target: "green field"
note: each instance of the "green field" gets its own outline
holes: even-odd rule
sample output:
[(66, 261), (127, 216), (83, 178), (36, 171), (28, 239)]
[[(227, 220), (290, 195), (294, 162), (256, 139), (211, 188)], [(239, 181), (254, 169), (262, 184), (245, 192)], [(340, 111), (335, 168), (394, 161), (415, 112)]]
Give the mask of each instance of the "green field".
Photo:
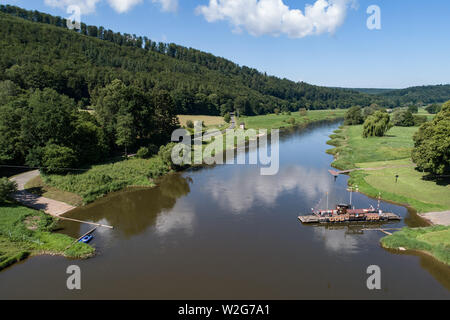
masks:
[(381, 241), (382, 245), (386, 248), (397, 249), (401, 247), (406, 249), (429, 252), (432, 255), (439, 260), (447, 264), (450, 264), (450, 227), (440, 226), (432, 226), (434, 227), (418, 228), (404, 228), (400, 231), (394, 233), (393, 235), (382, 238)]
[(94, 253), (94, 249), (88, 245), (79, 243), (73, 244), (74, 240), (70, 237), (62, 234), (52, 233), (55, 222), (53, 218), (39, 211), (26, 208), (12, 203), (8, 203), (0, 206), (0, 270), (1, 270), (31, 255), (46, 254), (55, 254), (62, 255), (69, 258), (86, 258), (90, 256)]
[[(440, 184), (424, 179), (424, 174), (416, 170), (410, 159), (411, 152), (413, 145), (413, 135), (419, 129), (415, 127), (393, 127), (385, 137), (376, 137), (364, 139), (362, 135), (362, 126), (346, 126), (336, 132), (329, 143), (337, 147), (327, 152), (335, 155), (337, 159), (332, 165), (340, 169), (366, 168), (382, 168), (378, 170), (362, 170), (351, 172), (349, 183), (358, 186), (360, 191), (375, 198), (380, 192), (383, 199), (392, 201), (414, 207), (419, 212), (430, 212), (450, 210), (450, 185)], [(395, 176), (399, 176), (397, 183)]]
[(363, 138), (362, 133), (362, 125), (357, 126), (346, 126), (339, 130), (336, 134), (331, 136), (332, 140), (327, 143), (339, 148), (333, 149), (328, 152), (337, 155), (337, 159), (332, 165), (339, 169), (351, 169), (356, 168), (358, 163), (404, 159), (410, 157), (413, 146), (413, 135), (419, 129), (416, 127), (394, 127), (389, 130), (386, 136), (382, 137), (377, 137)]
[[(341, 109), (336, 109), (334, 110), (318, 110), (308, 111), (307, 114), (302, 116), (299, 112), (293, 112), (290, 114), (284, 114), (280, 113), (279, 115), (273, 114), (263, 115), (259, 116), (245, 117), (241, 117), (238, 123), (243, 122), (245, 123), (247, 129), (278, 129), (285, 128), (302, 125), (318, 121), (326, 120), (330, 120), (343, 119), (346, 111)], [(295, 124), (290, 123), (288, 122), (291, 118), (295, 119)]]

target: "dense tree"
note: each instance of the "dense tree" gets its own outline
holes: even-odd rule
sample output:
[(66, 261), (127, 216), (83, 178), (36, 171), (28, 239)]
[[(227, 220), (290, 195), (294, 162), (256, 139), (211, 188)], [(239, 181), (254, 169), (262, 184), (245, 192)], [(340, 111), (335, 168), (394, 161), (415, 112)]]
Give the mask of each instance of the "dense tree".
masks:
[(450, 100), (442, 106), (442, 110), (437, 114), (433, 120), (422, 125), (414, 137), (415, 146), (412, 152), (412, 159), (417, 165), (418, 169), (436, 175), (446, 175), (450, 174)]
[(363, 128), (363, 138), (372, 137), (380, 137), (384, 136), (387, 131), (391, 128), (390, 117), (386, 112), (378, 111), (372, 115), (368, 117), (364, 123)]
[(392, 124), (396, 126), (408, 127), (416, 125), (415, 124), (415, 123), (413, 115), (409, 109), (398, 109), (396, 110), (395, 110), (392, 116)]
[(43, 150), (42, 166), (44, 166), (43, 171), (50, 173), (64, 173), (72, 170), (72, 168), (76, 167), (78, 163), (78, 159), (75, 151), (70, 148), (53, 144), (48, 144)]
[(0, 106), (0, 164), (3, 163), (12, 164), (17, 163), (22, 164), (24, 161), (26, 151), (22, 141), (20, 124), (23, 114), (23, 110), (9, 106)]
[(375, 112), (379, 111), (383, 111), (384, 109), (378, 105), (376, 104), (371, 104), (370, 106), (363, 108), (362, 115), (364, 120), (363, 121), (367, 119), (371, 114), (372, 116)]
[(136, 134), (133, 129), (134, 127), (133, 117), (129, 114), (125, 115), (119, 115), (117, 119), (116, 138), (116, 144), (121, 147), (125, 149), (125, 157), (128, 153), (127, 148), (135, 144), (136, 140)]
[(416, 105), (410, 105), (409, 107), (408, 105), (408, 110), (413, 114), (418, 113), (418, 106)]
[(441, 105), (437, 104), (431, 104), (431, 105), (425, 108), (427, 112), (429, 112), (431, 114), (437, 114), (441, 109)]
[(359, 106), (355, 106), (353, 107), (352, 107), (346, 112), (344, 122), (345, 125), (358, 125), (363, 123), (364, 121), (362, 115), (362, 108)]

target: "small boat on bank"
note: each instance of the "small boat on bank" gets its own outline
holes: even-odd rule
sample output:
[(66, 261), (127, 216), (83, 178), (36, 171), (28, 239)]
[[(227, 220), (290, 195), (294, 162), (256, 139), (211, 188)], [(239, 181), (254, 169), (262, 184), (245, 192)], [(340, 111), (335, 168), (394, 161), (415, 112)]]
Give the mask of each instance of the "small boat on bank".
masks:
[(81, 243), (88, 243), (93, 239), (93, 235), (91, 234), (87, 234), (89, 235), (86, 235), (79, 240), (78, 242)]
[(352, 208), (351, 205), (343, 204), (338, 204), (334, 210), (321, 210), (313, 211), (313, 214), (309, 215), (304, 215), (297, 217), (303, 224), (326, 223), (335, 223), (358, 222), (370, 222), (393, 221), (398, 221), (402, 218), (394, 213), (384, 212), (380, 209), (371, 208), (359, 209)]

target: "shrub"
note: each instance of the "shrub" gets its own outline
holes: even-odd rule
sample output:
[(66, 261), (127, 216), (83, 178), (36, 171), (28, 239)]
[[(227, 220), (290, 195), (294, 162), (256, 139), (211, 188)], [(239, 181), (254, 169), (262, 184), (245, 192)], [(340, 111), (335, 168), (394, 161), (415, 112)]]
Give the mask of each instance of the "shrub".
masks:
[(224, 120), (226, 123), (230, 123), (231, 119), (231, 117), (229, 113), (226, 113), (224, 117)]
[(76, 153), (71, 148), (60, 146), (53, 144), (49, 144), (44, 148), (43, 157), (43, 165), (45, 168), (44, 172), (51, 173), (63, 173), (68, 171), (67, 168), (73, 168), (77, 164), (77, 160)]
[(433, 104), (429, 106), (424, 109), (431, 114), (437, 114), (441, 109), (441, 105), (437, 104)]
[(192, 120), (187, 120), (186, 123), (186, 127), (192, 129), (194, 128), (194, 124)]
[(305, 108), (300, 108), (299, 111), (300, 116), (306, 116), (307, 114), (307, 109)]
[(290, 125), (295, 125), (296, 121), (295, 118), (291, 117), (293, 118), (289, 118), (287, 121), (287, 123), (292, 124)]
[(413, 115), (409, 109), (399, 109), (393, 112), (392, 121), (393, 125), (397, 126), (406, 127), (414, 126), (414, 119)]
[(146, 147), (142, 147), (137, 151), (136, 156), (141, 159), (146, 159), (150, 157), (150, 152), (148, 148)]
[(11, 181), (10, 181), (6, 178), (1, 178), (0, 181), (0, 203), (4, 203), (7, 199), (10, 194), (16, 191), (17, 191), (17, 185), (15, 182)]

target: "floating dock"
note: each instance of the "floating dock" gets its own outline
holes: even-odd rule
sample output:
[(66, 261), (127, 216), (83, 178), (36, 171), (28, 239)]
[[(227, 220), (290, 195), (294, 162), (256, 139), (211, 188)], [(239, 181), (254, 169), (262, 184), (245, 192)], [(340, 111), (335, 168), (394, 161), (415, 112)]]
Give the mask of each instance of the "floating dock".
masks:
[(338, 215), (322, 216), (317, 214), (301, 216), (298, 217), (299, 221), (305, 224), (331, 223), (337, 223), (360, 222), (371, 222), (394, 221), (400, 221), (401, 217), (393, 213), (386, 213), (384, 212), (380, 214), (378, 213), (366, 213), (346, 214)]

